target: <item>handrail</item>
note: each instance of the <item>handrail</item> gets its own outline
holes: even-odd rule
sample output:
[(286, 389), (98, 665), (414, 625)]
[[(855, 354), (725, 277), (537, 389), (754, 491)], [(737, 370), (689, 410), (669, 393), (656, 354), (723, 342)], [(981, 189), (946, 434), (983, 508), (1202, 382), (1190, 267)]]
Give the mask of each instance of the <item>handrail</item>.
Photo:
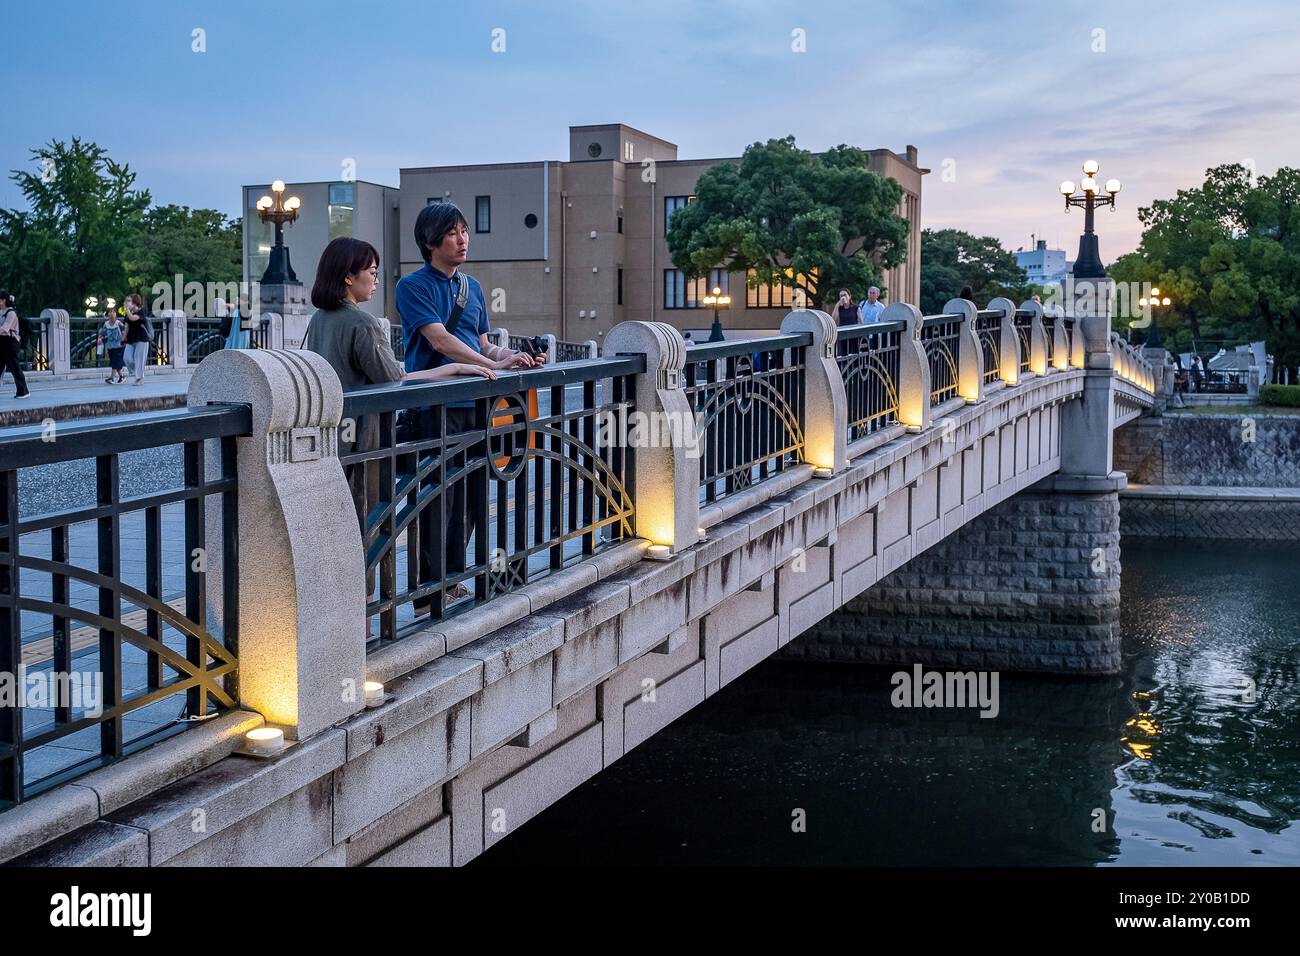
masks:
[(780, 349), (806, 347), (812, 344), (811, 333), (801, 332), (749, 339), (699, 343), (687, 345), (687, 362), (698, 362), (719, 359), (762, 351), (775, 351)]

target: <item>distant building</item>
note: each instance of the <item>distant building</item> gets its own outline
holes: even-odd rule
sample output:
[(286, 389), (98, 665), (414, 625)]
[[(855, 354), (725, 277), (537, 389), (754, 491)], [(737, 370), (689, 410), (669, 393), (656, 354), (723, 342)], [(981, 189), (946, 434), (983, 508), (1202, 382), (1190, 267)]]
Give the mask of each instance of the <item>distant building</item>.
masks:
[(1019, 267), (1025, 270), (1030, 283), (1042, 285), (1054, 282), (1064, 282), (1073, 263), (1067, 262), (1065, 250), (1049, 249), (1045, 240), (1037, 240), (1034, 249), (1029, 251), (1018, 250), (1013, 254)]
[[(665, 230), (672, 213), (693, 201), (698, 176), (716, 164), (740, 159), (677, 159), (677, 145), (618, 123), (570, 127), (569, 159), (511, 163), (409, 167), (400, 169), (400, 189), (369, 184), (314, 183), (288, 186), (303, 199), (302, 217), (284, 233), (298, 277), (309, 286), (320, 251), (334, 234), (352, 234), (375, 243), (384, 261), (385, 294), (370, 304), (369, 312), (398, 321), (391, 290), (396, 277), (424, 266), (412, 234), (415, 217), (429, 201), (450, 200), (459, 206), (470, 224), (470, 249), (466, 269), (482, 283), (494, 326), (523, 334), (550, 332), (567, 341), (600, 340), (606, 331), (623, 320), (662, 320), (682, 330), (707, 330), (713, 315), (701, 301), (712, 285), (720, 286), (733, 300), (721, 319), (727, 331), (774, 330), (797, 300), (798, 292), (783, 286), (748, 289), (744, 275), (716, 271), (709, 277), (689, 281), (670, 261)], [(871, 170), (899, 182), (903, 192), (898, 211), (910, 223), (905, 263), (884, 273), (882, 299), (915, 303), (919, 300), (920, 212), (922, 176), (914, 146), (899, 154), (887, 149), (867, 150)], [(267, 187), (245, 187), (245, 271), (252, 279), (261, 276), (273, 234), (257, 220), (254, 205)], [(341, 185), (355, 185), (349, 233), (343, 232), (349, 221)]]

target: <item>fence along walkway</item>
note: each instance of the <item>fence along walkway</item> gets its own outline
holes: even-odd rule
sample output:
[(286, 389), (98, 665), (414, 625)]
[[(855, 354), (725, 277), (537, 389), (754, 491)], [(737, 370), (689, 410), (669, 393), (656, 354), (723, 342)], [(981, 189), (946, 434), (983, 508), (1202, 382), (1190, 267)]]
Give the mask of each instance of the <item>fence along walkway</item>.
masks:
[[(360, 706), (336, 690), (366, 673), (366, 653), (401, 647), (430, 622), (507, 597), (619, 547), (670, 555), (695, 543), (708, 510), (742, 499), (799, 468), (832, 475), (863, 450), (931, 424), (931, 414), (958, 400), (970, 402), (1035, 374), (1035, 343), (1045, 336), (1041, 307), (1026, 302), (1031, 360), (1025, 369), (1015, 306), (1001, 299), (985, 310), (955, 299), (941, 316), (924, 317), (912, 306), (892, 304), (878, 323), (836, 329), (822, 312), (791, 312), (777, 337), (687, 347), (675, 329), (658, 323), (623, 323), (606, 338), (615, 354), (486, 379), (366, 388), (344, 394), (323, 359), (311, 352), (258, 350), (217, 353), (196, 370), (188, 410), (60, 426), (58, 441), (44, 442), (39, 428), (9, 430), (0, 445), (0, 672), (35, 667), (53, 679), (93, 666), (105, 674), (104, 711), (0, 700), (0, 799), (9, 805), (237, 703), (304, 737), (347, 717)], [(93, 473), (93, 497), (47, 509), (23, 508), (37, 468), (78, 463)], [(1094, 347), (1110, 351), (1116, 377), (1150, 394), (1152, 367), (1121, 339), (1105, 337)], [(122, 463), (137, 454), (171, 448), (170, 467), (147, 466), (155, 486), (131, 496), (123, 492)], [(1052, 350), (1053, 369), (1078, 369), (1083, 343), (1078, 325), (1053, 316), (1051, 330), (1069, 344)], [(631, 439), (623, 424), (635, 417), (674, 420), (678, 438), (668, 445)], [(476, 528), (468, 547), (444, 547), (454, 523)]]

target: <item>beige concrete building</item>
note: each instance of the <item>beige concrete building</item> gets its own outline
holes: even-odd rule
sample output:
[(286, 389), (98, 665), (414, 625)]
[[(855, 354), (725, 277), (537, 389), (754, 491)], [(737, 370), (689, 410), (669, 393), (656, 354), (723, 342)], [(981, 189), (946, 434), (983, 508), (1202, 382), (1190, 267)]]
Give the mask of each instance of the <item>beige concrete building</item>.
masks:
[[(689, 281), (672, 266), (664, 226), (672, 211), (692, 200), (699, 175), (716, 164), (739, 159), (678, 159), (676, 145), (622, 124), (570, 127), (569, 161), (406, 168), (401, 169), (400, 260), (403, 274), (423, 266), (411, 232), (415, 217), (427, 202), (442, 199), (457, 202), (471, 224), (468, 271), (482, 282), (495, 325), (528, 334), (551, 332), (566, 341), (600, 340), (606, 331), (623, 320), (658, 320), (695, 333), (708, 329), (713, 315), (699, 300), (713, 283), (725, 287), (733, 301), (722, 322), (726, 330), (775, 330), (799, 293), (787, 288), (748, 288), (741, 273)], [(885, 275), (885, 299), (919, 300), (920, 211), (922, 176), (914, 146), (901, 155), (885, 149), (869, 150), (872, 169), (899, 182), (904, 192), (899, 211), (911, 224), (906, 261)]]
[[(711, 285), (721, 285), (733, 300), (722, 321), (728, 331), (774, 331), (800, 294), (786, 287), (749, 289), (741, 273), (689, 281), (672, 265), (664, 227), (672, 212), (693, 200), (698, 176), (719, 162), (738, 162), (738, 158), (679, 159), (676, 145), (622, 124), (570, 127), (569, 160), (408, 168), (400, 169), (400, 189), (367, 183), (307, 183), (288, 186), (304, 200), (299, 221), (285, 233), (297, 275), (309, 288), (320, 251), (333, 235), (352, 234), (375, 243), (384, 259), (385, 287), (370, 305), (370, 312), (398, 321), (392, 292), (396, 277), (424, 265), (411, 232), (417, 215), (429, 201), (451, 200), (461, 208), (470, 224), (470, 251), (466, 270), (482, 283), (494, 325), (523, 335), (552, 332), (565, 341), (601, 340), (605, 332), (623, 320), (664, 320), (699, 340), (713, 319), (700, 300)], [(882, 299), (918, 302), (922, 176), (914, 146), (901, 155), (887, 149), (869, 150), (871, 169), (897, 181), (904, 191), (899, 211), (911, 224), (905, 263), (885, 273)], [(271, 228), (258, 222), (254, 206), (265, 185), (245, 187), (245, 276), (259, 277), (272, 242)], [(347, 208), (344, 186), (353, 187), (351, 213)]]

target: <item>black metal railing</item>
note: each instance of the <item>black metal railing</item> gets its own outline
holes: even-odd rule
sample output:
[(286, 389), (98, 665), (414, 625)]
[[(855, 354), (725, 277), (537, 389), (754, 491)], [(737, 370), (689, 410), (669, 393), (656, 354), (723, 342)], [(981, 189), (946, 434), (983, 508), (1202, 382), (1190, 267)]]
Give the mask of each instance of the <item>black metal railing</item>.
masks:
[(357, 447), (340, 449), (362, 528), (366, 556), (368, 640), (372, 648), (401, 637), (420, 624), (477, 605), (633, 536), (632, 450), (616, 423), (634, 412), (632, 377), (644, 370), (644, 357), (631, 356), (570, 363), (500, 376), (496, 381), (468, 377), (451, 382), (366, 387), (345, 393), (344, 416), (356, 423)]
[(560, 362), (582, 361), (590, 357), (586, 344), (561, 341), (556, 340), (556, 354), (553, 361)]
[(844, 383), (848, 409), (848, 439), (851, 443), (897, 422), (899, 402), (899, 368), (901, 339), (906, 323), (895, 321), (839, 327), (838, 331), (836, 359)]
[(21, 348), (18, 356), (20, 365), (24, 372), (43, 372), (51, 370), (51, 361), (49, 349), (49, 320), (37, 317), (25, 319), (31, 330), (31, 334)]
[(1002, 312), (997, 310), (979, 310), (976, 321), (976, 329), (981, 345), (983, 360), (983, 376), (985, 385), (999, 380), (1001, 372), (1002, 334)]
[(271, 339), (270, 322), (269, 318), (262, 318), (255, 322), (244, 324), (249, 334), (248, 345), (249, 349), (267, 349), (275, 346)]
[(959, 381), (958, 361), (959, 357), (959, 339), (963, 316), (952, 314), (942, 314), (924, 318), (921, 331), (921, 341), (925, 351), (930, 374), (930, 403), (933, 408), (957, 396)]
[[(0, 592), (0, 675), (21, 675), (18, 697), (0, 694), (0, 807), (8, 806), (172, 734), (236, 702), (238, 549), (235, 438), (251, 431), (251, 412), (244, 406), (211, 406), (60, 423), (53, 442), (44, 426), (7, 429), (0, 440)], [(207, 604), (208, 564), (221, 568), (221, 621)], [(208, 439), (215, 443), (215, 457), (204, 456)]]
[(195, 317), (186, 319), (186, 355), (189, 365), (198, 364), (205, 357), (224, 348), (226, 338), (221, 331), (222, 319), (213, 317)]
[(1032, 329), (1034, 312), (1029, 310), (1016, 310), (1014, 315), (1013, 322), (1020, 349), (1019, 372), (1022, 376), (1030, 370), (1032, 350)]
[(685, 390), (695, 417), (699, 440), (701, 500), (711, 502), (770, 477), (803, 460), (804, 443), (803, 428), (805, 351), (812, 341), (809, 332), (755, 339), (688, 346), (685, 369)]
[(389, 334), (390, 345), (397, 360), (400, 362), (404, 361), (405, 349), (403, 326), (400, 324), (391, 324)]
[(150, 318), (153, 333), (150, 343), (148, 364), (156, 367), (172, 365), (172, 358), (170, 354), (170, 337), (171, 317), (155, 317)]
[[(104, 316), (78, 317), (69, 318), (70, 367), (74, 369), (83, 368), (92, 368), (107, 364), (107, 355), (99, 352), (98, 347), (99, 331), (105, 321)], [(124, 342), (126, 332), (124, 324), (122, 333)]]

